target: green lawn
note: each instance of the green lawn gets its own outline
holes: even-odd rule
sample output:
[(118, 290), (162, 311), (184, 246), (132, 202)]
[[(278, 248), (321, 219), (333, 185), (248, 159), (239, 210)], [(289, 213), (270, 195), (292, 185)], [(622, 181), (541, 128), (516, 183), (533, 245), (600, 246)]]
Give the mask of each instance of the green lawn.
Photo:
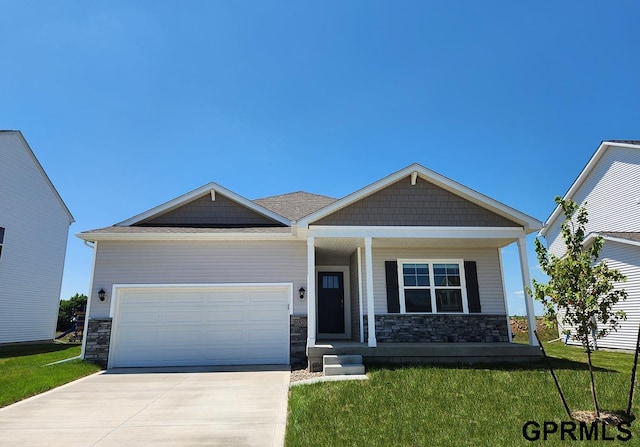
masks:
[[(610, 441), (561, 441), (559, 434), (551, 435), (547, 441), (528, 442), (521, 432), (526, 421), (553, 421), (557, 423), (568, 421), (549, 372), (540, 364), (516, 367), (512, 365), (454, 366), (372, 367), (368, 369), (369, 381), (335, 382), (300, 386), (290, 389), (289, 412), (286, 439), (287, 447), (302, 446), (518, 446), (541, 444), (545, 446), (588, 445), (640, 445), (640, 423), (632, 425), (632, 442)], [(589, 379), (583, 351), (557, 342), (546, 345), (547, 353), (551, 356), (571, 409), (591, 410)], [(594, 353), (594, 363), (599, 369), (596, 375), (601, 407), (610, 410), (626, 409), (626, 405), (633, 355), (605, 352)], [(613, 436), (621, 434), (613, 427)], [(638, 412), (638, 405), (634, 405), (634, 412)]]
[(0, 407), (5, 406), (72, 381), (100, 370), (99, 366), (78, 360), (49, 366), (44, 366), (50, 363), (80, 355), (80, 346), (74, 345), (47, 343), (49, 344), (40, 344), (14, 345), (0, 347)]

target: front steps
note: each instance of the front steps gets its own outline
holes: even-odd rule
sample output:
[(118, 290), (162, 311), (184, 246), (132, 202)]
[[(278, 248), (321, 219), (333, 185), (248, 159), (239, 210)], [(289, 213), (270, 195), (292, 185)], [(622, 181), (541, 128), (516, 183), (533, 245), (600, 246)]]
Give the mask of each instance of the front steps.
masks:
[(361, 355), (323, 355), (323, 374), (326, 376), (353, 375), (361, 375), (365, 374), (365, 367), (364, 367)]

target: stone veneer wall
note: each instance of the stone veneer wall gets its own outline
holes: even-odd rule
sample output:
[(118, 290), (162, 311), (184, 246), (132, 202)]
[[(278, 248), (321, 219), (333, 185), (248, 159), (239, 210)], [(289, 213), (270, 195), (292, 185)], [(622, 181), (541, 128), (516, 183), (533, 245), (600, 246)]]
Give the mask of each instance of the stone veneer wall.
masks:
[[(417, 343), (440, 342), (509, 342), (508, 329), (506, 315), (465, 314), (461, 315), (418, 315), (396, 314), (375, 315), (376, 329), (376, 341), (384, 343)], [(367, 317), (363, 318), (364, 326), (364, 332), (366, 336), (368, 330)]]
[(307, 341), (307, 316), (290, 316), (290, 364), (293, 366), (307, 365), (306, 345)]
[(108, 362), (110, 338), (112, 323), (112, 318), (106, 318), (104, 319), (90, 319), (88, 322), (85, 351), (85, 360), (98, 364), (104, 368), (106, 368)]

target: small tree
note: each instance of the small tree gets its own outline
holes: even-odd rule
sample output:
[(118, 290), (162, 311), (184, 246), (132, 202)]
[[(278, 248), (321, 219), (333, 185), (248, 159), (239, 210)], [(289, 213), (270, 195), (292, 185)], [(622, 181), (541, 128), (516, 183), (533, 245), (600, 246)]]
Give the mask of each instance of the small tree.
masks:
[[(543, 304), (547, 322), (560, 321), (564, 327), (571, 327), (576, 331), (574, 335), (586, 350), (591, 382), (591, 388), (596, 418), (600, 416), (591, 357), (590, 335), (598, 340), (618, 328), (621, 320), (626, 318), (624, 311), (613, 311), (613, 306), (621, 300), (625, 300), (628, 294), (623, 290), (614, 288), (614, 283), (625, 281), (625, 276), (618, 271), (608, 267), (605, 261), (596, 263), (605, 242), (601, 236), (595, 237), (591, 245), (585, 246), (585, 227), (588, 220), (588, 214), (584, 206), (580, 207), (570, 199), (565, 200), (556, 196), (555, 201), (562, 209), (565, 219), (561, 226), (561, 234), (566, 247), (566, 254), (561, 258), (549, 253), (539, 240), (535, 239), (535, 249), (542, 271), (548, 275), (549, 281), (545, 285), (533, 279), (533, 292), (527, 291)], [(569, 334), (569, 329), (565, 329), (565, 334)]]
[(87, 300), (87, 295), (77, 293), (68, 300), (62, 300), (60, 301), (57, 325), (57, 331), (66, 331), (72, 327), (74, 317), (77, 312), (82, 311), (86, 308)]

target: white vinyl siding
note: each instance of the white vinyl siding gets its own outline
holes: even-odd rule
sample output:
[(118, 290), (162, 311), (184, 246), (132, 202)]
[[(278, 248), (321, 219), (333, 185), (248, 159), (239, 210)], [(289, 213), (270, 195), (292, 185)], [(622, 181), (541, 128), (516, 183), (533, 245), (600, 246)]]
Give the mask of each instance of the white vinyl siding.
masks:
[[(504, 293), (498, 248), (482, 249), (421, 249), (403, 248), (399, 249), (385, 248), (373, 248), (373, 254), (374, 299), (376, 315), (387, 313), (386, 281), (385, 272), (385, 261), (396, 261), (400, 259), (462, 259), (466, 261), (476, 261), (482, 314), (506, 314)], [(366, 301), (364, 310), (366, 314)]]
[[(596, 232), (638, 232), (640, 219), (640, 153), (640, 149), (614, 147), (609, 148), (598, 162), (572, 198), (576, 203), (581, 204), (587, 203), (587, 208), (589, 221), (586, 227), (587, 233)], [(549, 246), (550, 252), (558, 256), (564, 254), (564, 245), (559, 230), (560, 225), (565, 217), (561, 215), (551, 225), (546, 236)]]
[[(275, 241), (220, 242), (187, 241), (104, 242), (98, 243), (93, 284), (91, 295), (91, 318), (108, 317), (113, 284), (195, 284), (292, 283), (296, 292), (302, 285), (307, 289), (306, 250), (306, 241), (289, 242)], [(294, 299), (293, 314), (306, 314), (307, 300)], [(107, 298), (103, 303), (98, 300), (97, 293), (102, 287), (107, 293)]]
[(0, 132), (0, 227), (5, 228), (0, 266), (0, 343), (45, 340), (50, 340), (54, 338), (60, 296), (60, 292), (68, 232), (71, 218), (63, 206), (18, 133), (10, 132)]
[(622, 310), (627, 314), (627, 319), (621, 323), (621, 327), (615, 332), (598, 341), (598, 346), (602, 347), (634, 350), (640, 321), (640, 247), (606, 240), (601, 255), (601, 259), (605, 259), (609, 267), (617, 269), (627, 277), (627, 281), (617, 286), (627, 291), (628, 299), (616, 305), (615, 310)]

